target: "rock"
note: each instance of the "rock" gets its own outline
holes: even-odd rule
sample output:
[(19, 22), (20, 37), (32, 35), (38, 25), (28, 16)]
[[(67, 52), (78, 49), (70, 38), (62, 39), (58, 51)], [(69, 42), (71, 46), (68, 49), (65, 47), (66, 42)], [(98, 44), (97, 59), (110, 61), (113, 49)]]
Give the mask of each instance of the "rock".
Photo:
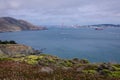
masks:
[(63, 70), (69, 70), (73, 68), (70, 67), (62, 67)]
[(79, 67), (75, 70), (78, 72), (80, 72), (85, 68), (83, 67)]
[(48, 67), (42, 67), (41, 69), (41, 73), (42, 72), (52, 73), (54, 70), (52, 68)]

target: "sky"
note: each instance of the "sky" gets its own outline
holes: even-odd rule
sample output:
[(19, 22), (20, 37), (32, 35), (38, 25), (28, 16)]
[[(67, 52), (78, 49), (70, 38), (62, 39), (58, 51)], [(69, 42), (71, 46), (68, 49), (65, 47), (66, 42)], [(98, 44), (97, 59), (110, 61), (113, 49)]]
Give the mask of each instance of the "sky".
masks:
[(0, 17), (14, 17), (14, 18), (26, 20), (34, 24), (41, 25), (58, 25), (62, 24), (69, 25), (80, 25), (97, 24), (119, 24), (120, 20), (120, 0), (0, 0)]

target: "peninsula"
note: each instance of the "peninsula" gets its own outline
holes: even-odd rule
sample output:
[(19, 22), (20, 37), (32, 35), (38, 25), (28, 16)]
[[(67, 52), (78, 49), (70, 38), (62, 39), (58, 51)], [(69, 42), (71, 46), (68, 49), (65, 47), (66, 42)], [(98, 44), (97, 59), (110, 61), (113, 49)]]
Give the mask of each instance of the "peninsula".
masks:
[(28, 30), (26, 31), (31, 30), (45, 30), (48, 28), (34, 25), (31, 23), (24, 20), (21, 20), (10, 17), (0, 17), (0, 32), (11, 32), (20, 31), (24, 31)]

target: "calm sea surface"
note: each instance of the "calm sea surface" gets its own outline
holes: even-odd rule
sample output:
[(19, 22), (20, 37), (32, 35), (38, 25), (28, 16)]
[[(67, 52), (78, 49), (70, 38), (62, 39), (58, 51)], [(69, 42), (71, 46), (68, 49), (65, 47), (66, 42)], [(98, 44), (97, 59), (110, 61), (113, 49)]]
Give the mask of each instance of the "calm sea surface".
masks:
[(56, 28), (52, 28), (48, 30), (38, 31), (28, 31), (14, 32), (0, 33), (0, 40), (14, 40), (18, 43), (26, 44), (27, 45), (31, 46), (36, 49), (43, 49), (43, 52), (49, 54), (55, 55), (60, 57), (63, 58), (76, 58), (74, 57), (81, 58), (85, 58), (91, 61), (92, 62), (116, 62), (120, 63), (120, 28), (107, 28), (103, 30), (95, 30), (90, 28), (86, 28), (74, 29), (73, 28), (65, 29)]

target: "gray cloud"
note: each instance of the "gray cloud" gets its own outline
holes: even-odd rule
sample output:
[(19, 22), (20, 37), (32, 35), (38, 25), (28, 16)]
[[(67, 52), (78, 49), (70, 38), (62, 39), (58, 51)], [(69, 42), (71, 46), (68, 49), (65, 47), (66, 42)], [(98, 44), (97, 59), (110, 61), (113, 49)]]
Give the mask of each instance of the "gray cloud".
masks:
[(28, 20), (36, 24), (59, 24), (63, 23), (68, 24), (89, 24), (106, 23), (119, 23), (120, 19), (120, 0), (0, 0), (0, 16), (9, 16), (17, 18), (19, 18), (23, 19)]

